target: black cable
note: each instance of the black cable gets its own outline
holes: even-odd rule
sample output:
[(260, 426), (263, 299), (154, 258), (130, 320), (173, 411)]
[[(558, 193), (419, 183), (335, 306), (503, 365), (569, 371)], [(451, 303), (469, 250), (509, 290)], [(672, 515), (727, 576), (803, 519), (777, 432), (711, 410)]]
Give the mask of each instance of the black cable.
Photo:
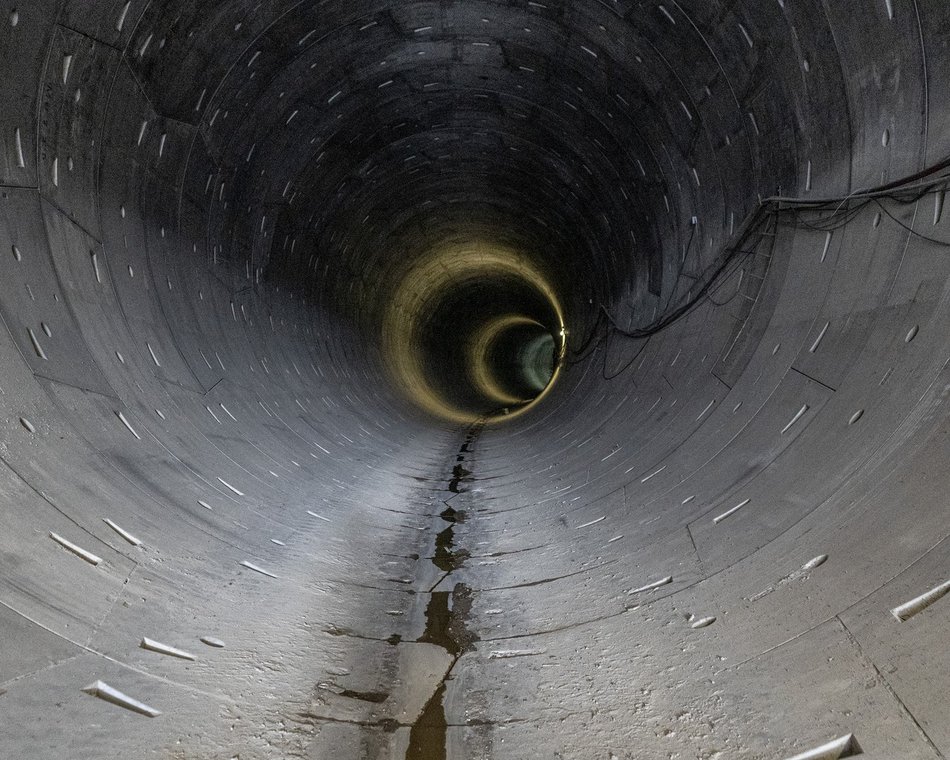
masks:
[[(629, 338), (640, 338), (649, 337), (661, 331), (693, 310), (703, 299), (726, 268), (739, 256), (746, 256), (754, 254), (754, 250), (747, 250), (736, 248), (726, 249), (727, 254), (721, 263), (714, 270), (712, 274), (693, 297), (683, 304), (646, 327), (630, 331), (619, 328), (608, 313), (608, 318), (617, 333)], [(760, 234), (760, 238), (765, 236)]]
[(604, 380), (609, 381), (614, 379), (624, 373), (640, 356), (650, 342), (650, 338), (646, 338), (633, 357), (626, 363), (619, 370), (612, 374), (608, 375), (607, 370), (607, 361), (609, 353), (609, 343), (605, 348), (601, 374)]
[(575, 350), (571, 350), (576, 354), (580, 354), (584, 352), (593, 340), (600, 325), (601, 320), (603, 317), (602, 313), (598, 309), (597, 317), (592, 328), (589, 336), (584, 340), (579, 348)]
[[(735, 248), (731, 250), (722, 264), (702, 287), (699, 294), (679, 307), (672, 313), (647, 328), (632, 332), (620, 328), (604, 306), (601, 306), (601, 311), (609, 324), (602, 340), (598, 341), (597, 348), (601, 342), (605, 344), (601, 373), (603, 379), (609, 381), (623, 374), (639, 357), (648, 345), (650, 338), (697, 305), (712, 287), (725, 267), (739, 254), (745, 255), (731, 271), (735, 272), (748, 255), (754, 255), (755, 251)], [(636, 352), (622, 367), (612, 373), (607, 373), (607, 362), (609, 355), (609, 340), (611, 331), (626, 338), (644, 340)], [(765, 235), (760, 235), (760, 240), (755, 244), (757, 245)], [(685, 264), (685, 254), (681, 264)], [(688, 242), (687, 253), (690, 246)]]
[[(950, 241), (942, 241), (919, 233), (893, 215), (883, 204), (881, 198), (905, 205), (917, 203), (926, 195), (945, 190), (950, 177), (943, 176), (919, 185), (908, 185), (916, 180), (931, 176), (944, 169), (950, 168), (950, 158), (932, 167), (894, 182), (838, 198), (811, 200), (775, 197), (762, 201), (754, 213), (751, 222), (734, 246), (723, 249), (720, 263), (709, 267), (698, 277), (689, 277), (703, 282), (696, 294), (669, 312), (669, 307), (684, 276), (683, 270), (696, 232), (696, 225), (692, 226), (691, 234), (677, 272), (676, 278), (660, 318), (643, 328), (627, 330), (620, 327), (603, 304), (599, 305), (598, 314), (589, 334), (578, 349), (572, 351), (576, 356), (564, 364), (571, 366), (587, 359), (604, 344), (602, 375), (605, 380), (615, 379), (630, 367), (642, 353), (652, 336), (665, 329), (689, 313), (706, 299), (717, 307), (725, 306), (740, 294), (741, 283), (730, 297), (721, 303), (711, 297), (755, 251), (769, 232), (760, 232), (750, 250), (742, 246), (765, 223), (772, 222), (773, 250), (780, 216), (791, 214), (795, 224), (819, 232), (832, 232), (847, 227), (872, 201), (895, 223), (918, 238), (942, 247), (950, 247)], [(608, 374), (609, 339), (612, 333), (630, 339), (643, 341), (634, 356), (615, 373)], [(805, 218), (808, 212), (824, 212), (833, 207), (830, 214), (814, 219)], [(594, 342), (602, 321), (605, 327), (603, 336)], [(723, 277), (725, 270), (735, 261), (735, 266)], [(685, 295), (694, 292), (691, 286)]]
[(913, 235), (925, 241), (944, 247), (950, 247), (950, 242), (932, 238), (916, 231), (908, 225), (897, 218), (886, 209), (879, 201), (878, 204), (883, 212), (892, 220), (901, 227)]
[[(608, 340), (611, 327), (623, 333), (602, 304), (598, 311), (598, 315), (590, 334), (582, 343), (581, 347), (573, 351), (577, 356), (566, 364), (572, 366), (582, 361), (597, 350), (601, 344)], [(682, 257), (675, 282), (679, 282), (683, 275), (683, 269), (694, 239), (696, 229), (696, 225), (691, 225), (691, 233), (686, 248)], [(599, 339), (589, 353), (583, 354), (596, 334), (602, 318), (606, 318), (609, 322), (603, 338)], [(664, 306), (664, 312), (668, 309), (670, 301), (675, 293), (675, 284)]]

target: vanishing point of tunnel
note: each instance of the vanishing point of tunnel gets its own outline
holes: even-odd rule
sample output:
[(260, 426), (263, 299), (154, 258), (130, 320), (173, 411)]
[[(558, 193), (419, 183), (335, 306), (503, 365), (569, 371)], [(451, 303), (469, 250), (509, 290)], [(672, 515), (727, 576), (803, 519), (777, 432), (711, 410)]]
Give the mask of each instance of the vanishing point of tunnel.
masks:
[(0, 759), (38, 760), (933, 760), (950, 758), (950, 55), (950, 4), (945, 0), (0, 0)]

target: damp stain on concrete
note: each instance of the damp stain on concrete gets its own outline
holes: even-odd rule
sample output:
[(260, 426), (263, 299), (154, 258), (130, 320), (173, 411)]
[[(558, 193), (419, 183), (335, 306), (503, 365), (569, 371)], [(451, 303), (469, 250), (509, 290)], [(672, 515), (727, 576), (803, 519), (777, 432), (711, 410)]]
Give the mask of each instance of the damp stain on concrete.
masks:
[(345, 689), (340, 692), (340, 696), (359, 700), (377, 704), (384, 702), (390, 695), (384, 692), (361, 691)]

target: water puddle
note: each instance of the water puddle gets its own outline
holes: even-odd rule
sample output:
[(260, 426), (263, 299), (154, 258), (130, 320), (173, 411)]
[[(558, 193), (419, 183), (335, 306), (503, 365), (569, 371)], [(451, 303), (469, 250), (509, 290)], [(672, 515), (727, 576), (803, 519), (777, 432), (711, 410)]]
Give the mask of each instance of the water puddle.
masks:
[(431, 643), (442, 647), (457, 660), (463, 653), (470, 650), (472, 645), (477, 639), (467, 628), (467, 620), (471, 607), (473, 593), (467, 585), (460, 583), (455, 586), (452, 592), (433, 592), (426, 611), (426, 631), (417, 641), (425, 643)]
[(435, 554), (431, 561), (441, 570), (448, 573), (460, 568), (469, 556), (469, 552), (463, 549), (453, 550), (454, 529), (450, 527), (442, 531), (436, 536)]
[(442, 681), (411, 728), (406, 760), (446, 760), (447, 721), (445, 716), (444, 699), (447, 681), (458, 659), (466, 652), (472, 650), (477, 637), (468, 628), (467, 624), (471, 609), (473, 592), (466, 584), (458, 583), (451, 592), (433, 592), (426, 611), (426, 631), (418, 641), (442, 646), (454, 659)]
[[(421, 714), (410, 730), (409, 744), (405, 760), (446, 760), (448, 726), (445, 713), (444, 700), (447, 682), (455, 665), (464, 653), (471, 650), (478, 637), (467, 627), (473, 600), (473, 590), (464, 583), (456, 583), (451, 591), (432, 591), (426, 610), (426, 629), (419, 642), (430, 643), (441, 647), (453, 657), (452, 663)], [(455, 546), (455, 527), (465, 521), (466, 512), (447, 505), (446, 509), (439, 514), (440, 519), (449, 525), (435, 535), (435, 551), (431, 561), (445, 574), (439, 583), (444, 583), (454, 571), (462, 567), (469, 556), (469, 551)], [(479, 429), (474, 427), (466, 437), (457, 457), (458, 463), (453, 468), (448, 490), (454, 494), (468, 493), (466, 489), (460, 489), (460, 484), (469, 480), (473, 473), (461, 464), (478, 435)]]
[(449, 482), (449, 491), (454, 494), (465, 493), (466, 491), (459, 488), (460, 484), (464, 482), (468, 482), (472, 473), (471, 471), (464, 468), (461, 464), (457, 464), (453, 469), (452, 474), (452, 478)]

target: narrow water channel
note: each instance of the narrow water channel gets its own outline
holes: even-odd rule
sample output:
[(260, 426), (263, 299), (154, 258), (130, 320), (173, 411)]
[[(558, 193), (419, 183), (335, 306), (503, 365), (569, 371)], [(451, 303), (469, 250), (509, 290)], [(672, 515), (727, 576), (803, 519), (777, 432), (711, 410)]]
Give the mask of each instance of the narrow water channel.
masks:
[(471, 648), (477, 637), (467, 628), (474, 594), (471, 588), (463, 583), (455, 583), (451, 591), (434, 591), (439, 586), (449, 587), (453, 572), (462, 567), (470, 554), (464, 547), (456, 547), (455, 527), (465, 522), (466, 510), (454, 508), (449, 502), (469, 490), (464, 485), (473, 479), (471, 455), (481, 427), (476, 425), (468, 433), (459, 451), (448, 482), (446, 508), (439, 515), (440, 522), (446, 526), (436, 533), (431, 561), (443, 574), (432, 588), (426, 611), (426, 629), (417, 642), (429, 643), (442, 647), (452, 656), (452, 664), (411, 729), (408, 749), (404, 760), (446, 760), (448, 727), (444, 703), (446, 685), (459, 658)]

